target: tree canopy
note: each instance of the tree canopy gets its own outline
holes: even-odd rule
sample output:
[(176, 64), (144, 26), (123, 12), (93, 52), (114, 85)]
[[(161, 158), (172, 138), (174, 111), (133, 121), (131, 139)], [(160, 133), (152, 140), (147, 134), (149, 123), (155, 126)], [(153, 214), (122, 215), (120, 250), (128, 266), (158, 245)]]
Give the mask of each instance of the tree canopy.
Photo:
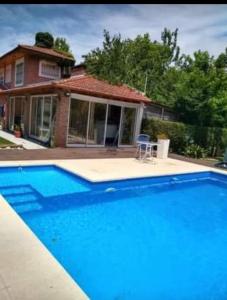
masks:
[(35, 36), (35, 45), (41, 47), (52, 48), (54, 44), (54, 39), (52, 35), (48, 32), (37, 32)]
[(104, 38), (102, 48), (96, 48), (84, 56), (86, 68), (89, 73), (101, 79), (105, 79), (114, 84), (123, 83), (135, 88), (143, 92), (153, 100), (171, 107), (177, 111), (181, 120), (190, 124), (196, 124), (202, 126), (212, 126), (227, 127), (227, 49), (216, 58), (216, 59), (207, 52), (198, 50), (192, 55), (180, 54), (180, 48), (177, 43), (178, 35), (178, 28), (173, 32), (165, 28), (161, 34), (161, 38), (160, 42), (151, 39), (150, 34), (139, 35), (133, 39), (122, 39), (120, 33), (111, 37), (108, 31), (104, 31)]
[(47, 32), (37, 32), (35, 36), (35, 46), (42, 47), (50, 48), (54, 49), (71, 57), (74, 58), (74, 57), (70, 48), (70, 46), (66, 39), (62, 37), (56, 37), (56, 40), (51, 33)]
[(74, 57), (70, 48), (70, 46), (68, 42), (67, 42), (65, 38), (59, 37), (57, 37), (54, 42), (54, 44), (53, 48), (56, 50), (69, 55), (70, 56), (74, 58)]

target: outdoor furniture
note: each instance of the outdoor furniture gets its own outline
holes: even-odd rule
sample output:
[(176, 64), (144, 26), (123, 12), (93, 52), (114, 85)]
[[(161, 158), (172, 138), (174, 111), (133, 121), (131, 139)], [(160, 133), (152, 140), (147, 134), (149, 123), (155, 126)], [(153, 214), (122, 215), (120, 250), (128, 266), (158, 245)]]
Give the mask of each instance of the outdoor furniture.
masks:
[(155, 146), (158, 146), (158, 143), (152, 142), (150, 142), (150, 136), (145, 134), (139, 134), (136, 141), (137, 146), (136, 155), (140, 154), (138, 155), (139, 160), (144, 160), (149, 157), (152, 158), (153, 158), (153, 154), (154, 152), (153, 150)]
[[(138, 149), (139, 147), (138, 153), (139, 151), (139, 158), (140, 160), (144, 160), (149, 157), (149, 158), (153, 158), (155, 156), (153, 155), (154, 151), (153, 150), (155, 146), (157, 146), (160, 144), (153, 142), (138, 142), (137, 145)], [(143, 152), (143, 156), (142, 154)]]

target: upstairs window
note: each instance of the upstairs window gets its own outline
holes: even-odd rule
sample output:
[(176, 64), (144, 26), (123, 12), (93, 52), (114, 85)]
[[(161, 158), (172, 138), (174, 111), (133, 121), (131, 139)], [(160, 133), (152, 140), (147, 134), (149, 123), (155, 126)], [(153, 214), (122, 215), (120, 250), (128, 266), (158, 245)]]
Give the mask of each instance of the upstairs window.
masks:
[(20, 58), (22, 59), (17, 60), (15, 66), (15, 86), (22, 86), (24, 83), (24, 58)]
[(11, 83), (11, 77), (12, 69), (12, 65), (10, 64), (11, 65), (7, 65), (6, 68), (5, 79), (5, 83)]
[(57, 64), (57, 63), (45, 61), (46, 60), (41, 60), (39, 66), (39, 76), (42, 77), (53, 79), (60, 79), (60, 68)]
[(4, 68), (0, 68), (0, 84), (4, 84)]

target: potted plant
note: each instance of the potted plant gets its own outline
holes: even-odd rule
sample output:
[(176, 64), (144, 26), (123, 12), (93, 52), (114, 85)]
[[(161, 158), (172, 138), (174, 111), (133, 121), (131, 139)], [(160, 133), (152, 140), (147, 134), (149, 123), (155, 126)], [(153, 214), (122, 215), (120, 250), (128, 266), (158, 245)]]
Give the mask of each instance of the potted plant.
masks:
[(157, 151), (157, 158), (163, 159), (167, 159), (168, 157), (169, 148), (170, 140), (166, 134), (164, 133), (160, 133), (162, 134), (157, 135), (158, 144)]
[(20, 138), (21, 136), (21, 129), (19, 125), (15, 124), (14, 129), (14, 133), (15, 137)]

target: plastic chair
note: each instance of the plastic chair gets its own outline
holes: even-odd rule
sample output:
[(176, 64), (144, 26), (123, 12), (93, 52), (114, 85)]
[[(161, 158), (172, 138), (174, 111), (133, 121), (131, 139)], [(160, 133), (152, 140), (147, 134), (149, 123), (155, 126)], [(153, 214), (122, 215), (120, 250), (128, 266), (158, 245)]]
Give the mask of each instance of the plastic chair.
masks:
[[(136, 142), (137, 144), (136, 157), (139, 151), (139, 156), (140, 160), (141, 158), (142, 151), (145, 151), (145, 153), (147, 149), (147, 145), (146, 143), (150, 141), (150, 136), (146, 134), (139, 134), (137, 137)], [(145, 142), (144, 144), (142, 143)]]

